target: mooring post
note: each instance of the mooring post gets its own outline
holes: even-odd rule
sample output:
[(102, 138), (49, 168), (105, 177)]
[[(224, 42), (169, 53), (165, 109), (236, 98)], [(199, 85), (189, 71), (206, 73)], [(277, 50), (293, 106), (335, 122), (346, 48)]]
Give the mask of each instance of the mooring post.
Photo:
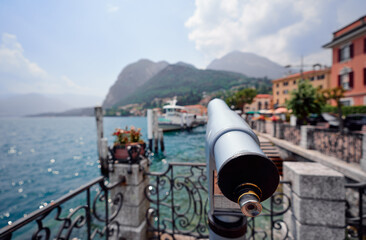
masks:
[(150, 151), (151, 152), (152, 152), (153, 144), (153, 111), (152, 109), (148, 109), (147, 112), (147, 131), (148, 143), (148, 147)]
[(159, 131), (160, 148), (161, 152), (164, 152), (165, 151), (164, 140), (163, 134), (163, 130), (161, 128), (157, 130)]
[(154, 146), (154, 152), (157, 153), (158, 151), (158, 139), (159, 135), (158, 130), (158, 117), (157, 110), (154, 110), (153, 113), (153, 130)]
[[(99, 160), (101, 167), (101, 171), (102, 175), (107, 176), (108, 174), (108, 167), (107, 156), (106, 156), (108, 152), (105, 148), (105, 142), (103, 147), (103, 121), (103, 110), (101, 106), (97, 106), (93, 109), (95, 110), (95, 114), (97, 127), (97, 144)], [(108, 147), (108, 143), (106, 143), (107, 149)]]
[(101, 106), (96, 106), (95, 109), (95, 114), (97, 126), (97, 140), (98, 152), (100, 158), (101, 148), (101, 140), (103, 137), (103, 111)]

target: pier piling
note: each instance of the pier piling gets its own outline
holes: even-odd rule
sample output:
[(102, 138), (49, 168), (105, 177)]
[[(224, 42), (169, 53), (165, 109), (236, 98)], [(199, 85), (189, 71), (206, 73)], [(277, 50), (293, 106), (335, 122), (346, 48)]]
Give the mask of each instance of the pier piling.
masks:
[(164, 152), (165, 150), (164, 141), (163, 130), (161, 129), (159, 129), (159, 133), (160, 147), (161, 152)]

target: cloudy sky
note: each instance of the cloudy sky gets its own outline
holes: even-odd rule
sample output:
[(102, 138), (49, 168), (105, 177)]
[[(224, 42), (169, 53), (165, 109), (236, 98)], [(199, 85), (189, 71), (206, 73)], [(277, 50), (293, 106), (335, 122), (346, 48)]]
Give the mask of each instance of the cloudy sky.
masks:
[(123, 67), (142, 58), (146, 58), (155, 61), (165, 60), (171, 63), (182, 61), (193, 64), (200, 68), (205, 68), (214, 58), (218, 58), (233, 50), (237, 50), (255, 53), (283, 65), (299, 64), (302, 55), (306, 64), (321, 63), (330, 65), (330, 50), (324, 50), (321, 46), (330, 41), (334, 31), (366, 14), (366, 0), (194, 0), (104, 0), (37, 0), (33, 1), (15, 0), (1, 0), (0, 5), (0, 96), (23, 93), (43, 93), (47, 94), (70, 93), (104, 97)]

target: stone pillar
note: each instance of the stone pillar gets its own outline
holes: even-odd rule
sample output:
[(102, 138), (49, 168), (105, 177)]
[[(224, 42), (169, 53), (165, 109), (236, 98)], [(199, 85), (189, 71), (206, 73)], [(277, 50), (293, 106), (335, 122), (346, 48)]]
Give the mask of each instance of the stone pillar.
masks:
[(296, 240), (309, 239), (345, 239), (345, 212), (346, 208), (345, 199), (345, 180), (342, 174), (322, 165), (318, 163), (306, 162), (284, 162), (284, 181), (291, 181), (291, 188), (285, 184), (283, 189), (285, 194), (290, 197), (292, 204), (291, 208), (284, 216), (284, 220), (288, 226), (291, 234)]
[(120, 191), (123, 195), (123, 205), (116, 219), (121, 225), (119, 238), (123, 238), (131, 240), (143, 240), (147, 239), (147, 224), (145, 215), (147, 210), (149, 207), (149, 202), (144, 195), (144, 189), (149, 183), (148, 177), (143, 175), (142, 167), (146, 170), (148, 170), (147, 160), (145, 159), (140, 162), (140, 166), (137, 164), (133, 164), (131, 168), (133, 173), (128, 174), (129, 164), (114, 164), (114, 172), (110, 173), (110, 179), (112, 183), (118, 181), (119, 177), (126, 176), (126, 182), (115, 188), (111, 192), (111, 198)]
[(314, 127), (315, 126), (304, 125), (302, 127), (301, 125), (300, 136), (301, 134), (300, 146), (306, 149), (309, 149), (308, 138), (308, 129), (313, 129)]
[(362, 156), (360, 160), (360, 165), (362, 170), (365, 171), (366, 171), (366, 133), (363, 134), (362, 145)]

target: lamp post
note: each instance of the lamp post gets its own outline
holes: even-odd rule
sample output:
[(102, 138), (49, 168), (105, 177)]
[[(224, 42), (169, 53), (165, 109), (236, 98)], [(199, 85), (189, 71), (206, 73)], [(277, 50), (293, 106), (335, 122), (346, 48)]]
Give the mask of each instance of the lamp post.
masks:
[(299, 67), (300, 67), (300, 79), (303, 80), (303, 69), (306, 67), (312, 67), (312, 68), (315, 72), (316, 67), (317, 67), (321, 68), (322, 66), (322, 65), (318, 63), (310, 65), (304, 65), (303, 62), (303, 57), (301, 57), (301, 61), (300, 65), (291, 65), (291, 64), (284, 66), (284, 68)]

